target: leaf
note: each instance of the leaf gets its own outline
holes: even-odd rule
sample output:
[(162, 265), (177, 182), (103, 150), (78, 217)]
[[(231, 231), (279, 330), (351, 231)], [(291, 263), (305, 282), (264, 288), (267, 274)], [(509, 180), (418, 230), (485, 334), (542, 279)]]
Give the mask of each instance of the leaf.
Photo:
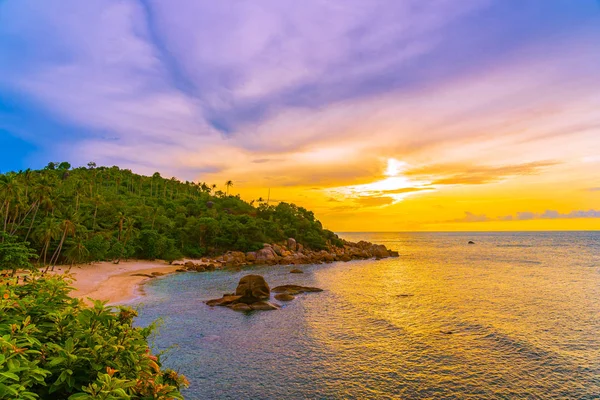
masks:
[(66, 359), (62, 357), (55, 357), (57, 358), (53, 358), (50, 362), (46, 364), (46, 366), (51, 367), (53, 367), (62, 363), (66, 361)]
[(15, 374), (10, 372), (0, 372), (0, 376), (3, 376), (9, 379), (12, 379), (18, 382), (20, 380), (18, 375)]

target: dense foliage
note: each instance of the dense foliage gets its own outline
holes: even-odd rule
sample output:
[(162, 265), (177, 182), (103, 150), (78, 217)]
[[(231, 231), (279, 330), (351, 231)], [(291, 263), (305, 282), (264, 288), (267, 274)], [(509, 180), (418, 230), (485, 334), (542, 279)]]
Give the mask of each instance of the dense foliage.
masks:
[(16, 278), (0, 278), (0, 399), (68, 399), (72, 400), (95, 399), (167, 399), (182, 398), (178, 388), (188, 385), (186, 379), (172, 370), (161, 370), (160, 358), (152, 355), (149, 350), (147, 340), (153, 328), (132, 328), (132, 319), (136, 315), (134, 310), (123, 307), (114, 312), (97, 301), (93, 307), (85, 307), (81, 301), (68, 296), (70, 289), (66, 280), (62, 276), (44, 277), (35, 275), (22, 285), (16, 285)]
[(340, 246), (341, 241), (334, 233), (324, 230), (312, 212), (292, 204), (282, 203), (271, 205), (261, 199), (249, 203), (229, 194), (232, 182), (225, 182), (226, 193), (204, 183), (181, 182), (174, 178), (164, 179), (157, 172), (152, 176), (142, 176), (117, 167), (97, 167), (93, 162), (86, 167), (72, 169), (68, 163), (50, 163), (42, 170), (30, 170), (0, 174), (0, 230), (5, 234), (0, 241), (5, 244), (7, 235), (15, 237), (17, 242), (29, 242), (37, 253), (41, 264), (72, 263), (133, 258), (174, 260), (183, 256), (196, 257), (232, 250), (249, 251), (260, 249), (265, 242), (273, 243), (292, 237), (308, 248), (323, 249), (329, 243)]

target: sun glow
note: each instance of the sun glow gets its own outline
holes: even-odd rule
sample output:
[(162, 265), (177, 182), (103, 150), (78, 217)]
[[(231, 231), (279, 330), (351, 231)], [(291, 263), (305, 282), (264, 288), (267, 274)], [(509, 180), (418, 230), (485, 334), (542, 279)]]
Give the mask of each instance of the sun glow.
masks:
[(435, 188), (431, 186), (431, 182), (413, 180), (401, 174), (409, 165), (405, 162), (390, 157), (387, 161), (387, 167), (383, 173), (383, 175), (388, 177), (371, 183), (338, 187), (326, 190), (334, 198), (353, 199), (362, 200), (364, 203), (366, 199), (379, 200), (391, 199), (387, 202), (383, 201), (379, 204), (375, 202), (379, 207), (383, 207), (400, 202), (409, 195), (424, 191), (434, 190)]

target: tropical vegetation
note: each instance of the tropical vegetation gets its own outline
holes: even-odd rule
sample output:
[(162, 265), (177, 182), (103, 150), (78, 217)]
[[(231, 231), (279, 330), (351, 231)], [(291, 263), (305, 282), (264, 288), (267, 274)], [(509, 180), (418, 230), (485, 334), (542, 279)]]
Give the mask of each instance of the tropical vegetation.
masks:
[(97, 300), (92, 307), (85, 306), (82, 301), (68, 296), (70, 289), (68, 279), (63, 275), (45, 276), (34, 274), (25, 282), (19, 285), (17, 277), (0, 277), (0, 399), (63, 399), (76, 400), (99, 399), (107, 400), (120, 399), (169, 399), (182, 398), (180, 389), (189, 385), (185, 377), (172, 370), (162, 370), (160, 356), (152, 355), (148, 346), (148, 338), (155, 327), (139, 328), (131, 326), (136, 313), (133, 309), (123, 307), (113, 310)]
[[(311, 211), (288, 203), (271, 204), (262, 200), (247, 202), (231, 192), (233, 181), (226, 181), (224, 192), (204, 182), (179, 181), (175, 178), (165, 179), (158, 172), (150, 176), (143, 176), (126, 169), (98, 166), (92, 162), (85, 167), (72, 168), (68, 162), (51, 163), (41, 170), (29, 170), (0, 174), (0, 244), (15, 246), (25, 242), (33, 248), (37, 261), (41, 265), (69, 264), (107, 260), (117, 261), (130, 258), (175, 260), (184, 256), (197, 257), (221, 253), (228, 250), (251, 251), (259, 249), (265, 242), (274, 243), (293, 237), (307, 248), (324, 250), (329, 244), (341, 245), (341, 240), (332, 232), (324, 229)], [(0, 263), (0, 268), (10, 269), (19, 268), (19, 260)]]

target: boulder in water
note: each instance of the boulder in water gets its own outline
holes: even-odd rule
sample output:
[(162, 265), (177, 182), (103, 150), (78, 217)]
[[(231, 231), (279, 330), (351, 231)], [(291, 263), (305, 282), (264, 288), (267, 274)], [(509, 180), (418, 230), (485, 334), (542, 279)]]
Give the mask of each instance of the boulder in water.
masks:
[(264, 278), (259, 275), (247, 275), (241, 278), (236, 289), (236, 295), (240, 296), (239, 302), (250, 304), (260, 301), (270, 299), (270, 289)]
[(281, 293), (294, 294), (310, 292), (321, 292), (324, 290), (319, 288), (313, 287), (307, 287), (296, 285), (282, 285), (274, 288), (271, 290), (275, 293)]
[(253, 310), (267, 311), (270, 310), (277, 310), (279, 307), (267, 301), (261, 301), (250, 304), (249, 307)]
[(283, 301), (291, 301), (295, 299), (296, 298), (292, 295), (287, 293), (279, 293), (274, 296), (276, 300)]
[(290, 269), (290, 273), (293, 273), (298, 274), (305, 273), (301, 270), (296, 268), (291, 270)]
[(235, 303), (237, 304), (233, 304), (230, 308), (235, 311), (244, 312), (253, 311), (253, 310), (250, 306), (250, 305), (243, 303)]
[(473, 241), (469, 241), (468, 244), (475, 244), (475, 242)]
[(237, 303), (241, 297), (242, 296), (239, 296), (226, 294), (222, 297), (223, 298), (206, 301), (206, 304), (210, 306), (228, 306)]

